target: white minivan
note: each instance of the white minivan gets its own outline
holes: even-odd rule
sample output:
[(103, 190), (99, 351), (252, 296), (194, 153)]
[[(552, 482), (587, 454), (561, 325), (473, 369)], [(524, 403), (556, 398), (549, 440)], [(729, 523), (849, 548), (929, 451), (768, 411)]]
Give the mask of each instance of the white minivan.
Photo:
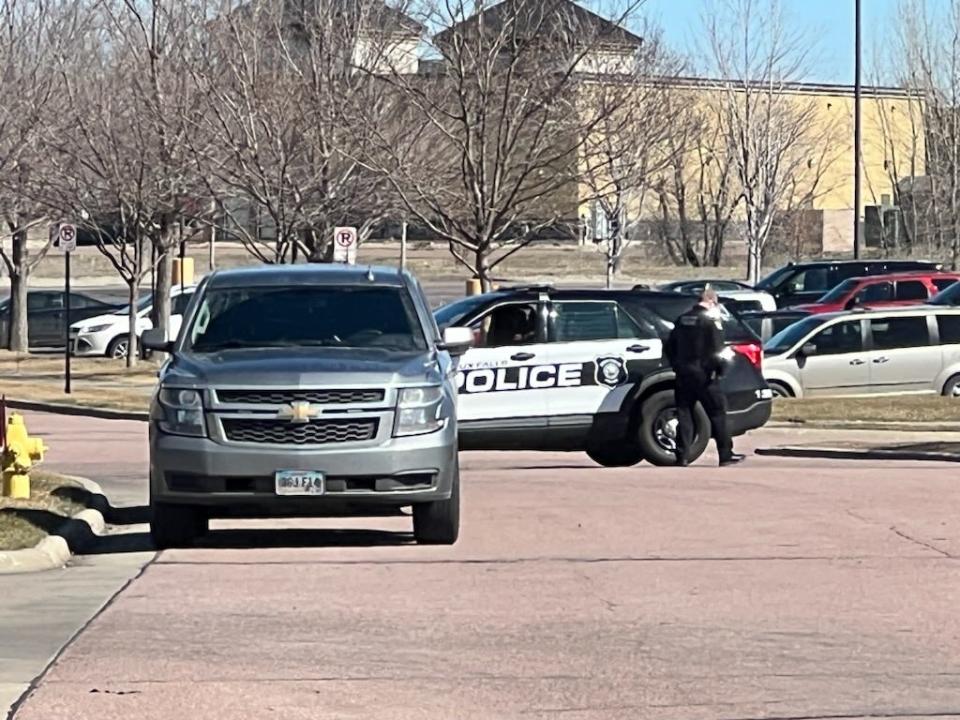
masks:
[(801, 320), (772, 337), (764, 346), (764, 376), (775, 395), (783, 397), (813, 397), (921, 393), (939, 394), (960, 398), (960, 308), (914, 306), (905, 308), (816, 315)]

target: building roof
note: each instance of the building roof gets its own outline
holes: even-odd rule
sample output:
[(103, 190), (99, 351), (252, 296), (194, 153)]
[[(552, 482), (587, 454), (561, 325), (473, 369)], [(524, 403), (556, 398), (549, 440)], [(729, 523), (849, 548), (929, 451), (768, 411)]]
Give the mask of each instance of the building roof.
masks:
[[(382, 0), (334, 0), (338, 4), (334, 9), (335, 15), (355, 18), (362, 15), (369, 26), (382, 32), (421, 35), (426, 31), (425, 26), (408, 15)], [(315, 0), (282, 0), (285, 16), (295, 23), (298, 14), (311, 15)], [(233, 12), (248, 16), (256, 4), (263, 0), (251, 0), (236, 8)]]
[(578, 34), (597, 39), (601, 45), (635, 48), (643, 43), (642, 39), (619, 25), (590, 11), (571, 0), (502, 0), (502, 1), (465, 20), (455, 24), (437, 34), (435, 40), (441, 44), (448, 41), (458, 32), (468, 31), (481, 14), (483, 25), (489, 33), (500, 33), (506, 24), (514, 21), (517, 34), (528, 39), (535, 35), (550, 34), (559, 34), (567, 31), (572, 27), (578, 30)]

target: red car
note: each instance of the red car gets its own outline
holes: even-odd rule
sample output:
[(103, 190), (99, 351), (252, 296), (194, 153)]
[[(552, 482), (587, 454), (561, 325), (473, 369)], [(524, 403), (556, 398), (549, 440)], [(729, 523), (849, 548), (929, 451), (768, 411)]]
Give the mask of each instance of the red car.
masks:
[(960, 273), (936, 272), (907, 272), (846, 279), (813, 303), (800, 305), (793, 308), (815, 314), (848, 310), (858, 307), (878, 308), (920, 304), (960, 279)]

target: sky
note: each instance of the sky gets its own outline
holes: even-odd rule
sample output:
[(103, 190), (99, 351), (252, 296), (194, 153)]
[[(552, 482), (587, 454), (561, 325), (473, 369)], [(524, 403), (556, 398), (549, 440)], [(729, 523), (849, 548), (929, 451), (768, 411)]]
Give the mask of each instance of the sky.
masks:
[[(807, 81), (846, 84), (852, 84), (854, 77), (854, 0), (782, 0), (782, 6), (786, 14), (820, 41)], [(661, 27), (668, 45), (680, 51), (690, 51), (690, 37), (702, 34), (701, 14), (707, 0), (646, 0), (643, 13)], [(891, 23), (896, 21), (899, 0), (861, 0), (864, 69), (863, 82), (869, 81), (867, 64), (881, 41), (890, 35)]]

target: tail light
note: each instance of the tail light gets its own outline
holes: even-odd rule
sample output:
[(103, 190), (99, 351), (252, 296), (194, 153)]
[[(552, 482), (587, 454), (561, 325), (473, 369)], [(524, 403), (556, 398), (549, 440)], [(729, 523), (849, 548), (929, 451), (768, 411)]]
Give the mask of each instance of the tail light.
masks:
[(758, 370), (762, 371), (763, 350), (762, 346), (756, 343), (747, 343), (743, 344), (738, 344), (733, 346), (733, 350), (743, 356)]

